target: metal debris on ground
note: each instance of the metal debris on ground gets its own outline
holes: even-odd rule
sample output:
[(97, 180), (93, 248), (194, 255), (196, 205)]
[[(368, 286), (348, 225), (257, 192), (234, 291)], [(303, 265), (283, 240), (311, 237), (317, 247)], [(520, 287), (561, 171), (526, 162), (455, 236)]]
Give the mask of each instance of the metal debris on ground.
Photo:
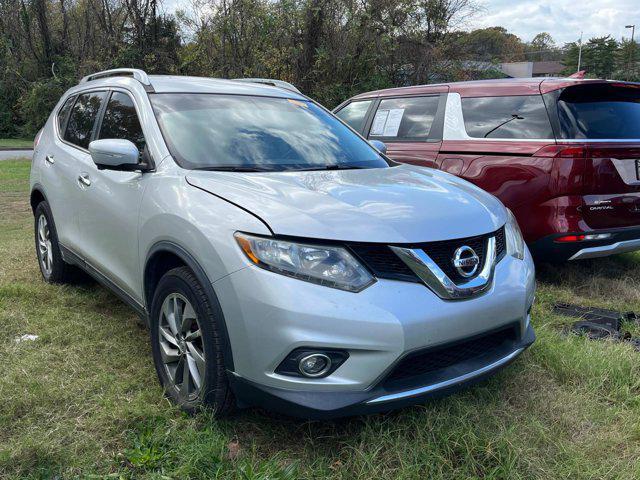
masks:
[(571, 328), (571, 332), (586, 336), (590, 339), (596, 340), (603, 339), (610, 339), (616, 341), (623, 341), (631, 343), (636, 350), (640, 351), (640, 338), (631, 336), (628, 332), (621, 331), (622, 324), (625, 322), (631, 322), (640, 323), (640, 317), (634, 312), (628, 312), (624, 313), (619, 311), (592, 307), (585, 307), (564, 303), (559, 303), (554, 305), (554, 313), (565, 316), (581, 318), (581, 320), (573, 324)]

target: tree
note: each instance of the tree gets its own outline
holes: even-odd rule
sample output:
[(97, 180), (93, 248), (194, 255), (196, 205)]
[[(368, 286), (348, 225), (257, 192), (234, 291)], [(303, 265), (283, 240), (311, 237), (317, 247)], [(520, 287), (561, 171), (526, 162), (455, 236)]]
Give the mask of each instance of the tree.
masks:
[(640, 49), (637, 42), (625, 39), (621, 41), (615, 56), (615, 70), (614, 77), (617, 79), (629, 81), (640, 81)]
[(554, 40), (550, 34), (546, 32), (542, 32), (537, 34), (527, 46), (527, 51), (525, 54), (526, 59), (530, 61), (543, 61), (560, 60), (562, 56), (562, 52), (556, 45)]
[[(587, 43), (583, 45), (581, 63), (580, 69), (585, 71), (588, 78), (612, 78), (613, 74), (616, 69), (616, 54), (618, 47), (618, 42), (608, 35), (603, 37), (595, 37), (590, 39)], [(565, 45), (566, 54), (563, 63), (565, 66), (564, 74), (573, 74), (577, 69), (579, 50), (579, 45), (575, 42)]]
[(516, 35), (509, 33), (504, 27), (491, 27), (489, 28), (480, 29), (467, 33), (460, 33), (458, 42), (459, 47), (464, 53), (466, 59), (471, 60), (497, 63), (506, 62), (520, 61), (524, 60), (525, 45)]

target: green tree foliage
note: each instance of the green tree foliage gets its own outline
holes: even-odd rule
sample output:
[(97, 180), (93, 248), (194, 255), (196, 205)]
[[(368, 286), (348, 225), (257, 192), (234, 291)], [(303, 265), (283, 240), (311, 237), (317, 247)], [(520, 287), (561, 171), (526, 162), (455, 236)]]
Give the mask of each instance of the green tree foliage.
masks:
[(500, 62), (507, 62), (524, 61), (525, 45), (520, 38), (515, 35), (510, 33), (503, 27), (492, 27), (488, 28), (480, 29), (467, 33), (461, 33), (458, 40), (459, 46), (465, 53), (468, 60), (491, 62), (495, 63)]
[[(497, 65), (502, 62), (555, 59), (562, 55), (548, 33), (540, 33), (528, 45), (502, 27), (487, 28), (466, 32), (461, 29), (462, 22), (477, 10), (473, 0), (191, 0), (189, 10), (167, 15), (159, 0), (0, 0), (0, 136), (33, 135), (40, 128), (63, 91), (88, 73), (115, 67), (140, 67), (151, 73), (164, 73), (226, 78), (249, 77), (279, 78), (296, 84), (307, 94), (330, 107), (359, 92), (387, 87), (502, 76)], [(630, 42), (619, 44), (609, 37), (591, 39), (584, 47), (584, 68), (593, 76), (637, 78), (638, 52)], [(576, 44), (569, 44), (566, 50), (567, 73), (572, 73), (577, 62)]]
[(614, 77), (621, 80), (632, 81), (640, 81), (640, 47), (636, 41), (626, 40), (626, 39), (619, 43), (615, 58), (616, 70), (614, 74)]
[[(612, 78), (617, 69), (616, 60), (619, 46), (616, 40), (607, 35), (603, 37), (597, 37), (591, 38), (588, 42), (583, 45), (580, 70), (584, 70), (588, 78)], [(578, 66), (579, 48), (579, 44), (575, 42), (566, 45), (566, 53), (563, 62), (566, 74), (571, 74), (577, 71)]]
[(525, 54), (527, 61), (546, 61), (561, 60), (563, 55), (562, 51), (556, 44), (552, 36), (547, 32), (541, 32), (535, 36), (527, 46), (527, 50)]
[(0, 135), (34, 134), (40, 127), (61, 93), (83, 75), (106, 68), (137, 67), (152, 73), (173, 73), (228, 78), (252, 76), (278, 78), (293, 82), (307, 93), (330, 107), (358, 92), (371, 89), (457, 78), (456, 61), (460, 56), (452, 31), (461, 19), (474, 10), (473, 0), (288, 0), (195, 0), (193, 10), (166, 16), (156, 0), (0, 0), (0, 56), (3, 82), (0, 87)]

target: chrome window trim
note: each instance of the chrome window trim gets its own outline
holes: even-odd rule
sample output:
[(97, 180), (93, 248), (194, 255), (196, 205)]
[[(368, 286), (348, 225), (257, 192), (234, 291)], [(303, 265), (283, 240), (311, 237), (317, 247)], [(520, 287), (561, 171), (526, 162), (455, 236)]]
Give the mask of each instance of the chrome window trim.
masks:
[(494, 275), (496, 260), (496, 238), (493, 236), (488, 238), (486, 256), (482, 270), (475, 278), (459, 285), (449, 278), (431, 258), (421, 249), (415, 249), (393, 246), (389, 248), (421, 279), (426, 286), (442, 299), (451, 300), (465, 299), (481, 293), (490, 287)]

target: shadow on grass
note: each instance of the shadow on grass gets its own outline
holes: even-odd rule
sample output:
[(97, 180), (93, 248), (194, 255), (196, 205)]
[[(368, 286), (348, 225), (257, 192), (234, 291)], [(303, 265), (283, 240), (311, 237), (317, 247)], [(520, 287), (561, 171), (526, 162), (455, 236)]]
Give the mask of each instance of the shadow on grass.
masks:
[(561, 263), (554, 263), (536, 262), (536, 276), (537, 280), (553, 285), (566, 286), (567, 280), (571, 281), (573, 279), (578, 282), (588, 278), (615, 279), (638, 275), (640, 272), (640, 254), (636, 252), (615, 256)]

